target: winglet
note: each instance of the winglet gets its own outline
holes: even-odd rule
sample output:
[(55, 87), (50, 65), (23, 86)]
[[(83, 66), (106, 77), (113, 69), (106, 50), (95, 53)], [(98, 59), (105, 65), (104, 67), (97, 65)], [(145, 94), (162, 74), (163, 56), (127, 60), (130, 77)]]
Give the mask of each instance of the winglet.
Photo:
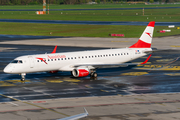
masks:
[(56, 53), (57, 45), (56, 45), (52, 53), (50, 54)]
[(152, 54), (150, 54), (148, 58), (143, 62), (140, 64), (146, 64), (150, 58)]
[(89, 114), (85, 108), (84, 106), (84, 110), (87, 115)]

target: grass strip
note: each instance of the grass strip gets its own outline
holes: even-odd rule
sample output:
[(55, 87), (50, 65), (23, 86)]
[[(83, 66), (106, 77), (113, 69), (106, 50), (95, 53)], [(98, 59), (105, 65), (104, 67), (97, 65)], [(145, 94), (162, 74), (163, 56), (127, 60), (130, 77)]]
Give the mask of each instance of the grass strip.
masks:
[[(122, 4), (119, 2), (120, 3), (112, 4), (94, 4), (90, 5), (86, 4), (74, 5), (59, 5), (51, 4), (49, 5), (50, 9), (97, 9), (112, 8), (137, 8), (141, 7), (142, 8), (161, 7), (179, 7), (179, 4), (157, 4), (145, 5), (144, 3), (140, 4)], [(42, 9), (42, 6), (44, 5), (5, 5), (3, 6), (4, 5), (0, 6), (0, 9)]]
[(35, 11), (0, 11), (0, 19), (19, 19), (46, 20), (66, 20), (85, 21), (145, 21), (168, 22), (179, 22), (180, 18), (180, 12), (180, 8), (176, 8), (174, 9), (149, 9), (145, 10), (144, 17), (141, 9), (133, 10), (95, 10), (87, 11), (89, 10), (75, 11), (50, 11), (50, 14), (42, 15), (36, 15)]
[[(145, 26), (138, 26), (118, 25), (78, 25), (58, 24), (45, 24), (25, 23), (11, 23), (1, 22), (0, 25), (0, 34), (11, 35), (32, 35), (36, 36), (40, 35), (45, 36), (64, 36), (83, 37), (111, 37), (108, 35), (112, 33), (115, 34), (124, 34), (126, 38), (131, 38), (136, 37), (134, 38), (139, 38), (145, 28)], [(167, 26), (155, 26), (155, 31), (153, 36), (156, 37), (173, 35), (177, 35), (180, 34), (180, 29), (171, 28), (171, 32), (163, 33), (158, 33), (157, 31), (164, 29), (168, 29)]]

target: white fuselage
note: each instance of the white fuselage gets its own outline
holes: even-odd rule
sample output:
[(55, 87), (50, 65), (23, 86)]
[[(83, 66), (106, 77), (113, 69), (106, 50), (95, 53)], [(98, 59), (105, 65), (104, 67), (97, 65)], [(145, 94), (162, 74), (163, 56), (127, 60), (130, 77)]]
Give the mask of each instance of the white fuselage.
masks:
[(34, 72), (53, 71), (71, 71), (74, 69), (74, 65), (82, 64), (80, 65), (87, 64), (118, 64), (128, 62), (143, 56), (148, 55), (144, 52), (153, 50), (150, 48), (124, 48), (122, 49), (116, 49), (96, 50), (89, 51), (71, 52), (58, 53), (50, 54), (41, 54), (33, 55), (21, 56), (14, 59), (14, 62), (9, 63), (6, 67), (5, 66), (4, 72), (13, 74), (30, 73)]

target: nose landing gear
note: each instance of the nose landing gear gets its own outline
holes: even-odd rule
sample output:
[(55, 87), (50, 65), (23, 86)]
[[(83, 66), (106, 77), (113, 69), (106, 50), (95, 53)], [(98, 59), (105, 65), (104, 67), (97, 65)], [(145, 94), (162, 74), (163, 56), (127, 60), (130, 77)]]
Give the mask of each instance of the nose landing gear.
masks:
[(26, 73), (21, 73), (21, 81), (24, 82), (25, 80)]

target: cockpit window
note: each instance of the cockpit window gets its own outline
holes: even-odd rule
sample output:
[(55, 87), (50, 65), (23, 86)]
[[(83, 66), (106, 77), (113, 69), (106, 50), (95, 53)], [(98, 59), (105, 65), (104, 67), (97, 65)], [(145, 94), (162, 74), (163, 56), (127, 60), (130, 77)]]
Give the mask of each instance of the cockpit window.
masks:
[(23, 63), (22, 60), (14, 60), (10, 63)]

